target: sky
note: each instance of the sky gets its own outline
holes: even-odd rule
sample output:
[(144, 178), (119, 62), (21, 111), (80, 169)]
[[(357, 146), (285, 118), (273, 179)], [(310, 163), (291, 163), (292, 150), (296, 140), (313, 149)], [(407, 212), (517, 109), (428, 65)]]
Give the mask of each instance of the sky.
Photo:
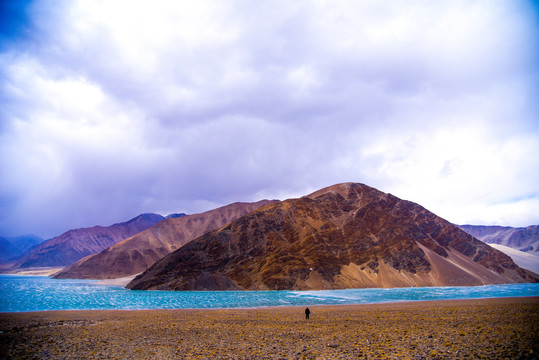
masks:
[(48, 239), (70, 229), (121, 222), (143, 213), (198, 213), (237, 201), (299, 197), (340, 182), (360, 182), (419, 204), (453, 223), (518, 226), (539, 225), (539, 14), (537, 2), (496, 0), (324, 1), (163, 1), (11, 0), (0, 4), (0, 235), (11, 236), (32, 233)]

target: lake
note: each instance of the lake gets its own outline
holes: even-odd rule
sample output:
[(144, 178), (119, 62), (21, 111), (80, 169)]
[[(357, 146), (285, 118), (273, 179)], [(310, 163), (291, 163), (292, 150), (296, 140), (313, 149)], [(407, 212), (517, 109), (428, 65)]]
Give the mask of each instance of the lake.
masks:
[(41, 276), (0, 275), (0, 312), (20, 312), (54, 310), (154, 309), (194, 309), (217, 308), (249, 308), (274, 306), (359, 304), (427, 300), (466, 299), (501, 297), (539, 296), (539, 284), (524, 284), (494, 285), (470, 287), (426, 287), (379, 289), (356, 289), (313, 291), (193, 291), (189, 292), (161, 291), (132, 291), (119, 286), (96, 285), (94, 280), (62, 280)]

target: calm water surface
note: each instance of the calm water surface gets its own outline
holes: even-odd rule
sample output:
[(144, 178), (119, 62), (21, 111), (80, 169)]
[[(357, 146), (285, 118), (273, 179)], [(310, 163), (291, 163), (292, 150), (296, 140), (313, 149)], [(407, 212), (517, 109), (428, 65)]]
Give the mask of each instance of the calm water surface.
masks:
[(473, 287), (441, 287), (374, 289), (356, 289), (321, 291), (200, 291), (185, 292), (165, 291), (131, 291), (119, 286), (96, 285), (94, 280), (61, 280), (40, 276), (0, 275), (0, 312), (18, 312), (52, 310), (140, 309), (244, 308), (295, 305), (330, 305), (376, 303), (404, 301), (457, 299), (469, 299), (497, 297), (539, 296), (539, 284), (494, 285)]

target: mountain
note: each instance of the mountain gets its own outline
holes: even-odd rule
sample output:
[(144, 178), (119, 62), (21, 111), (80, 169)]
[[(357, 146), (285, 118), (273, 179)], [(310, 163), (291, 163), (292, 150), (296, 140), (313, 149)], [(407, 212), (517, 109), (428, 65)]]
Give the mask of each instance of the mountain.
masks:
[(0, 262), (3, 262), (15, 260), (22, 255), (31, 248), (43, 242), (45, 240), (35, 235), (29, 234), (31, 235), (27, 235), (12, 237), (0, 237)]
[(46, 241), (28, 252), (16, 263), (15, 268), (42, 267), (56, 267), (68, 265), (84, 257), (98, 252), (124, 239), (140, 232), (156, 224), (164, 219), (161, 215), (155, 214), (142, 214), (126, 222), (119, 223), (106, 227), (100, 226), (71, 230), (59, 236)]
[(518, 228), (498, 226), (463, 225), (459, 225), (460, 228), (478, 239), (486, 243), (503, 245), (511, 248), (526, 252), (539, 252), (539, 225), (535, 225), (522, 228)]
[(159, 261), (127, 285), (129, 289), (182, 290), (220, 290), (243, 289), (247, 290), (322, 289), (419, 286), (472, 285), (539, 281), (539, 276), (520, 268), (506, 255), (494, 249), (420, 206), (362, 184), (346, 183), (326, 188), (304, 197), (271, 204), (240, 218), (226, 226), (197, 238)]
[(143, 272), (155, 262), (183, 245), (207, 232), (221, 227), (238, 218), (274, 201), (263, 200), (255, 203), (235, 203), (219, 208), (198, 214), (169, 218), (146, 230), (130, 238), (124, 240), (97, 254), (89, 256), (65, 268), (53, 277), (57, 278), (80, 278), (107, 279), (125, 277)]
[(177, 218), (182, 217), (188, 215), (184, 213), (172, 213), (174, 214), (170, 214), (166, 216), (167, 220), (169, 218)]

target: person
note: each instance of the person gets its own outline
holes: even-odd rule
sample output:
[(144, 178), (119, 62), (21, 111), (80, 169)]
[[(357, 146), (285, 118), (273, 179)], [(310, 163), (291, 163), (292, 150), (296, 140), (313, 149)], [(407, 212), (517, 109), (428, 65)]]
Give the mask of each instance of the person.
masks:
[(306, 319), (309, 319), (310, 313), (310, 312), (309, 308), (306, 308), (305, 311), (305, 315)]

